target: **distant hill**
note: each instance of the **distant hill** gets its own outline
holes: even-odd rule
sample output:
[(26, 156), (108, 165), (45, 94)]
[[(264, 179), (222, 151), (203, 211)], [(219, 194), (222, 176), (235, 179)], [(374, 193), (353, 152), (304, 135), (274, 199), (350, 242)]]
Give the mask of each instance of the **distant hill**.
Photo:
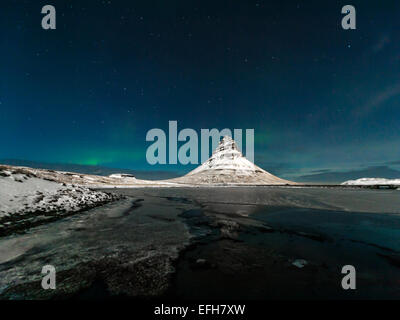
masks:
[(98, 166), (71, 164), (47, 163), (23, 160), (13, 159), (4, 159), (0, 160), (0, 164), (10, 165), (15, 166), (21, 166), (40, 169), (45, 169), (59, 171), (64, 171), (103, 176), (108, 176), (111, 174), (118, 173), (133, 174), (137, 179), (152, 180), (161, 180), (166, 179), (175, 178), (181, 175), (181, 173), (169, 171), (149, 171), (141, 170), (121, 169)]
[(295, 180), (299, 182), (332, 183), (341, 183), (348, 180), (354, 180), (362, 178), (377, 178), (396, 179), (400, 178), (400, 171), (390, 168), (386, 166), (376, 166), (372, 167), (369, 167), (365, 169), (342, 172), (329, 171), (321, 173), (301, 176)]

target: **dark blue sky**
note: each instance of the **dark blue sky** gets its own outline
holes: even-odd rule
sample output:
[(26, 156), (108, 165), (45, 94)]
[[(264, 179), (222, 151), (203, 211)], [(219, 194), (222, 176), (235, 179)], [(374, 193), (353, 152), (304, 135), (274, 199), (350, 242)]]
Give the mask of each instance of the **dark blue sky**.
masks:
[[(287, 175), (295, 175), (321, 169), (344, 170), (390, 163), (400, 159), (400, 1), (395, 1), (223, 1), (115, 1), (3, 0), (0, 5), (1, 64), (0, 81), (0, 159), (9, 158), (53, 162), (105, 165), (113, 167), (147, 169), (145, 153), (150, 143), (145, 141), (146, 131), (157, 127), (167, 129), (169, 120), (177, 120), (179, 129), (189, 127), (198, 131), (202, 128), (255, 128), (255, 161), (264, 168)], [(347, 4), (355, 5), (357, 12), (357, 30), (344, 31), (341, 27), (341, 7)], [(46, 31), (41, 28), (41, 7), (47, 4), (54, 5), (57, 11), (57, 30)], [(156, 166), (156, 170), (190, 170), (179, 166)]]

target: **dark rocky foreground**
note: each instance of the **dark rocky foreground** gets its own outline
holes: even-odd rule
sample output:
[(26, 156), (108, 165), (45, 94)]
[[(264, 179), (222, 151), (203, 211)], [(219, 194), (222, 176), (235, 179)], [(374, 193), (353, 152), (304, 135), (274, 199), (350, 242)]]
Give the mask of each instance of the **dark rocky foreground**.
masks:
[[(31, 229), (25, 234), (0, 238), (0, 298), (5, 299), (116, 299), (147, 298), (176, 299), (394, 299), (400, 298), (400, 203), (398, 191), (390, 191), (308, 188), (242, 188), (172, 188), (124, 189), (112, 190), (127, 199)], [(354, 265), (357, 271), (357, 291), (346, 291), (341, 288), (341, 267), (348, 264)], [(48, 291), (41, 288), (41, 268), (46, 264), (55, 265), (57, 272), (57, 289)]]

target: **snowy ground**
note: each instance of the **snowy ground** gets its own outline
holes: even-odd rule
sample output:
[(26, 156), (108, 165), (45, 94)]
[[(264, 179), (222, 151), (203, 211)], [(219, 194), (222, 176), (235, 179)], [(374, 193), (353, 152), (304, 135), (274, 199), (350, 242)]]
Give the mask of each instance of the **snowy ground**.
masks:
[(27, 227), (38, 224), (90, 208), (118, 199), (118, 197), (108, 193), (93, 191), (83, 186), (79, 186), (62, 184), (39, 177), (33, 173), (21, 168), (8, 168), (0, 167), (0, 235), (4, 235), (20, 229), (20, 227)]
[(363, 185), (367, 186), (382, 185), (396, 185), (400, 186), (400, 179), (393, 179), (375, 178), (359, 178), (361, 179), (353, 180), (349, 180), (345, 182), (342, 183), (342, 185)]

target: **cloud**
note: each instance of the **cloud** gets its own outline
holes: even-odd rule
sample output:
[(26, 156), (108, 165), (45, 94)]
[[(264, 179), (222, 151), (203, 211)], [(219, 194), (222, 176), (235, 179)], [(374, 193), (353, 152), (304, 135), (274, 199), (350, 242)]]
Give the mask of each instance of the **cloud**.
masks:
[(356, 109), (355, 111), (355, 115), (358, 116), (364, 116), (376, 111), (377, 110), (382, 107), (383, 104), (392, 98), (398, 95), (400, 95), (400, 83), (398, 83), (394, 85), (386, 88), (385, 89), (374, 96), (365, 104), (361, 107)]
[(336, 183), (343, 182), (349, 180), (353, 180), (366, 177), (370, 177), (372, 178), (379, 177), (390, 179), (396, 178), (400, 178), (400, 171), (391, 168), (386, 166), (373, 166), (363, 169), (359, 169), (343, 171), (335, 171), (324, 173), (304, 175), (296, 178), (297, 181), (306, 182), (327, 182)]
[(323, 173), (327, 173), (331, 171), (331, 169), (322, 169), (318, 170), (311, 170), (310, 172), (314, 174), (314, 173), (316, 174)]

